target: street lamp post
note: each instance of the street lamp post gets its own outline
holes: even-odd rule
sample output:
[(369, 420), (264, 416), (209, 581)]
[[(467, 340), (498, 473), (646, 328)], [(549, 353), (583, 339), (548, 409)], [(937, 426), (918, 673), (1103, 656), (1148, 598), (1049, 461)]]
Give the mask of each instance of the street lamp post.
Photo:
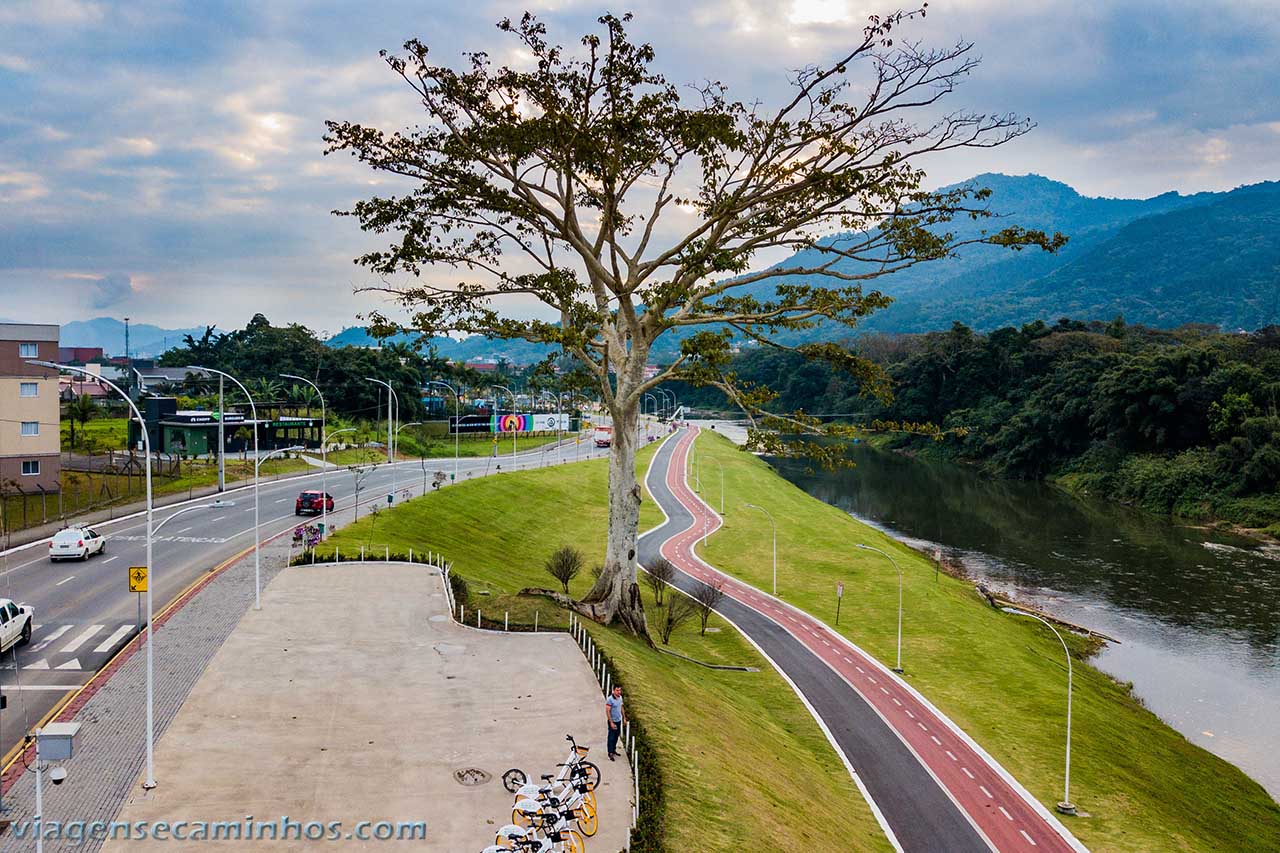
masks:
[(893, 564), (899, 575), (899, 596), (897, 642), (897, 665), (893, 668), (893, 672), (902, 673), (902, 633), (903, 611), (903, 572), (896, 560), (888, 553), (880, 549), (859, 542), (855, 547), (876, 552), (887, 558)]
[[(254, 551), (255, 573), (255, 610), (261, 610), (260, 590), (261, 586), (260, 558), (261, 544), (259, 487), (260, 483), (259, 466), (256, 461), (254, 471), (254, 528), (255, 544)], [(186, 367), (187, 372), (203, 371), (222, 376), (231, 381), (244, 393), (251, 407), (251, 413), (254, 423), (253, 431), (254, 457), (258, 462), (259, 446), (258, 440), (259, 424), (255, 402), (245, 386), (237, 379), (228, 373), (215, 369), (196, 366)]]
[[(491, 388), (505, 390), (512, 397), (512, 412), (513, 416), (517, 414), (516, 410), (517, 404), (514, 392), (505, 386), (501, 385), (492, 385)], [(514, 472), (517, 466), (516, 457), (517, 449), (516, 451), (517, 429), (512, 429), (513, 441), (512, 470)], [(497, 425), (500, 432), (500, 416)], [(497, 401), (495, 397), (495, 409), (497, 409)]]
[[(91, 374), (87, 369), (61, 365), (49, 361), (31, 360), (29, 364), (91, 376), (110, 387), (123, 397), (138, 421), (143, 440), (145, 459), (146, 513), (146, 533), (145, 562), (150, 576), (153, 558), (154, 513), (151, 468), (151, 450), (147, 425), (138, 407), (124, 390), (110, 380)], [(152, 583), (148, 582), (146, 594), (147, 619), (146, 670), (146, 777), (143, 784), (145, 789), (155, 788), (154, 771), (153, 651), (153, 620)]]
[(777, 596), (777, 546), (776, 523), (771, 513), (762, 507), (747, 502), (743, 507), (760, 511), (766, 515), (771, 523), (772, 531), (773, 582), (773, 595)]
[(398, 410), (398, 398), (391, 384), (386, 381), (369, 377), (365, 377), (366, 381), (374, 382), (386, 387), (389, 393), (388, 400), (388, 463), (393, 463), (394, 443), (394, 411), (392, 407), (393, 401)]
[(448, 389), (454, 395), (455, 401), (455, 426), (454, 430), (455, 438), (455, 461), (453, 478), (453, 482), (456, 483), (458, 479), (459, 467), (459, 447), (460, 425), (461, 421), (460, 414), (460, 397), (457, 389), (447, 383), (437, 380), (428, 380), (428, 386), (434, 385), (438, 385)]
[(722, 464), (716, 459), (708, 460), (714, 462), (719, 469), (721, 489), (720, 500), (720, 514), (723, 518), (725, 511), (725, 487), (724, 470)]
[[(408, 422), (398, 426), (395, 431), (395, 440), (398, 447), (399, 432), (406, 427), (413, 426), (422, 425), (422, 422)], [(394, 482), (394, 468), (393, 470), (393, 484)], [(425, 486), (424, 488), (424, 496), (425, 494)]]
[(327, 427), (326, 406), (324, 396), (315, 382), (300, 376), (289, 374), (279, 374), (283, 378), (292, 379), (306, 383), (314, 389), (320, 400), (322, 411), (321, 441), (322, 463), (322, 526), (324, 530), (322, 537), (327, 535), (327, 504), (328, 500), (327, 485), (327, 456), (324, 438)]
[(349, 427), (322, 434), (322, 490), (324, 494), (322, 501), (322, 540), (327, 538), (329, 527), (327, 520), (327, 506), (329, 499), (327, 491), (327, 447), (330, 438), (335, 435), (347, 432), (357, 432), (357, 427)]
[(1058, 803), (1056, 807), (1059, 812), (1068, 815), (1075, 815), (1077, 811), (1076, 807), (1070, 800), (1069, 788), (1070, 782), (1071, 732), (1072, 704), (1072, 665), (1070, 651), (1061, 634), (1050, 621), (1034, 613), (1012, 607), (1005, 607), (1001, 609), (1008, 613), (1032, 618), (1046, 625), (1060, 641), (1066, 657), (1068, 678), (1067, 685), (1066, 736), (1064, 782), (1064, 796), (1062, 802)]

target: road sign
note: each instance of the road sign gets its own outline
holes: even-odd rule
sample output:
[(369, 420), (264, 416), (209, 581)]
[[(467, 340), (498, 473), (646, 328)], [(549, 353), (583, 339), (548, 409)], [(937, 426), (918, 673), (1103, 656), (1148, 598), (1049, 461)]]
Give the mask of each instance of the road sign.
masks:
[(837, 589), (837, 594), (838, 598), (842, 598), (844, 589), (843, 582), (838, 582)]
[(147, 591), (148, 577), (148, 568), (143, 566), (130, 567), (128, 576), (129, 582), (129, 591), (139, 593)]

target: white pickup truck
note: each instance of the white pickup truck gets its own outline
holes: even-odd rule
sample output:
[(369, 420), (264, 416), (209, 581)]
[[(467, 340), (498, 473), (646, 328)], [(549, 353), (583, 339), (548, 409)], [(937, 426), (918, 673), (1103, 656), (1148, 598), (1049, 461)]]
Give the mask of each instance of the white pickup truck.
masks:
[(34, 611), (31, 606), (24, 604), (18, 604), (9, 599), (0, 598), (0, 654), (16, 645), (24, 645), (30, 640), (33, 628)]

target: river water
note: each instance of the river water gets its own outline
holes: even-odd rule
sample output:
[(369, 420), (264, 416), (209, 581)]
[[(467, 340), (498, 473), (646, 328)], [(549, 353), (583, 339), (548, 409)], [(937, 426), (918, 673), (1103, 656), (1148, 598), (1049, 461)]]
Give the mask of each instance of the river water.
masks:
[[(1077, 499), (1045, 484), (989, 479), (963, 466), (921, 461), (859, 446), (852, 451), (857, 467), (837, 472), (807, 471), (803, 461), (771, 460), (780, 473), (816, 497), (911, 544), (931, 551), (940, 547), (951, 561), (962, 563), (971, 575), (1060, 616), (1120, 640), (1107, 645), (1092, 662), (1121, 681), (1129, 681), (1150, 709), (1191, 740), (1240, 767), (1280, 800), (1280, 551), (1234, 535), (1175, 524), (1166, 519), (1106, 502)], [(716, 425), (733, 438), (734, 426), (721, 422)]]

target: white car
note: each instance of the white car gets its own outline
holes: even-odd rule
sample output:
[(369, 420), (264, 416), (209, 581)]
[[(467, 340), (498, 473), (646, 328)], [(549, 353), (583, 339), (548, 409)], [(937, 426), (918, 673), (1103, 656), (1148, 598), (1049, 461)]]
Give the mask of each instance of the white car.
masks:
[(89, 528), (68, 527), (58, 532), (51, 540), (49, 546), (49, 555), (51, 562), (63, 559), (87, 560), (93, 553), (105, 553), (106, 539), (99, 533)]
[(25, 645), (30, 639), (33, 628), (34, 610), (29, 605), (17, 604), (10, 600), (0, 598), (0, 654), (8, 650), (15, 645)]

